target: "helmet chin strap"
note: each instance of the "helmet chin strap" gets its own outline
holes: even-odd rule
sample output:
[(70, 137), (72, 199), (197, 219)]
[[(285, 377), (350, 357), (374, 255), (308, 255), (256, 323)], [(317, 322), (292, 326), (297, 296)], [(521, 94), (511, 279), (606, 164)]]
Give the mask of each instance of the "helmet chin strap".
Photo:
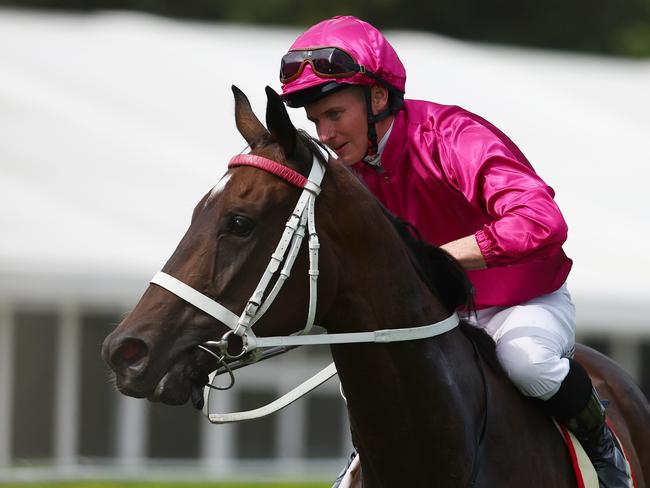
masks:
[(392, 114), (390, 104), (385, 110), (375, 115), (372, 110), (371, 87), (369, 86), (363, 86), (363, 89), (366, 102), (368, 129), (368, 146), (366, 154), (362, 159), (364, 163), (376, 170), (381, 171), (381, 167), (378, 163), (379, 155), (379, 145), (376, 127), (376, 123), (382, 121)]

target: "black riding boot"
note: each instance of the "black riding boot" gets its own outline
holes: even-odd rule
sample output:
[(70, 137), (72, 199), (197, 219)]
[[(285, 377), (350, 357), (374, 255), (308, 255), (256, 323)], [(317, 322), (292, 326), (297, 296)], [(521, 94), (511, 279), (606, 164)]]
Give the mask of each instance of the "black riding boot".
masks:
[(605, 410), (594, 389), (587, 373), (577, 361), (569, 359), (570, 369), (558, 392), (548, 400), (544, 402), (544, 406), (550, 414), (568, 427), (579, 440), (593, 464), (598, 476), (600, 488), (630, 488), (630, 481), (626, 468), (627, 464), (621, 450), (605, 420)]
[(566, 425), (571, 430), (581, 443), (594, 466), (598, 475), (600, 488), (630, 488), (630, 481), (627, 472), (627, 463), (619, 445), (605, 420), (605, 409), (596, 392), (592, 389), (592, 394), (586, 406), (577, 416), (568, 420)]

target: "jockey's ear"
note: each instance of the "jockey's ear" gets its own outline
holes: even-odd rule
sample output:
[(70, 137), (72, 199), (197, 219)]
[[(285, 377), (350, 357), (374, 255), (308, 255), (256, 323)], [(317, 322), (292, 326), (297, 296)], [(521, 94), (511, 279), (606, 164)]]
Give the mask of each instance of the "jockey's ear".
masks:
[(249, 101), (245, 94), (238, 88), (234, 85), (231, 86), (235, 100), (235, 113), (236, 125), (240, 133), (252, 149), (269, 133), (253, 112)]
[(283, 151), (286, 158), (291, 160), (296, 154), (297, 132), (291, 121), (281, 97), (271, 87), (267, 86), (266, 89), (267, 98), (266, 123), (273, 139), (279, 144)]
[(388, 108), (389, 102), (389, 93), (387, 88), (381, 85), (377, 84), (371, 87), (371, 95), (372, 111), (374, 115), (376, 115), (384, 111)]

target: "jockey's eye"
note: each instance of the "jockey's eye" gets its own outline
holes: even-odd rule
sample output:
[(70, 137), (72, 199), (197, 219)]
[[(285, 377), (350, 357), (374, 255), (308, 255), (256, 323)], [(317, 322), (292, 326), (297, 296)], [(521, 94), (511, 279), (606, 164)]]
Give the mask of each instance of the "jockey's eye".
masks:
[(239, 215), (234, 215), (229, 218), (226, 227), (227, 232), (240, 237), (244, 237), (249, 235), (253, 229), (254, 225), (253, 221), (246, 217)]

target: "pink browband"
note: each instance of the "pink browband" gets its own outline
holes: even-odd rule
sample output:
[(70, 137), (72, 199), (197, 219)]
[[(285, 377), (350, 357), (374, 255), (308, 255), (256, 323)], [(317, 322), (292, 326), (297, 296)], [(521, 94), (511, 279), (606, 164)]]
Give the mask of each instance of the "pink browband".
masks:
[(250, 166), (258, 168), (273, 174), (300, 188), (304, 188), (308, 181), (307, 177), (288, 167), (267, 158), (250, 154), (240, 154), (233, 157), (228, 164), (228, 168), (243, 166)]

